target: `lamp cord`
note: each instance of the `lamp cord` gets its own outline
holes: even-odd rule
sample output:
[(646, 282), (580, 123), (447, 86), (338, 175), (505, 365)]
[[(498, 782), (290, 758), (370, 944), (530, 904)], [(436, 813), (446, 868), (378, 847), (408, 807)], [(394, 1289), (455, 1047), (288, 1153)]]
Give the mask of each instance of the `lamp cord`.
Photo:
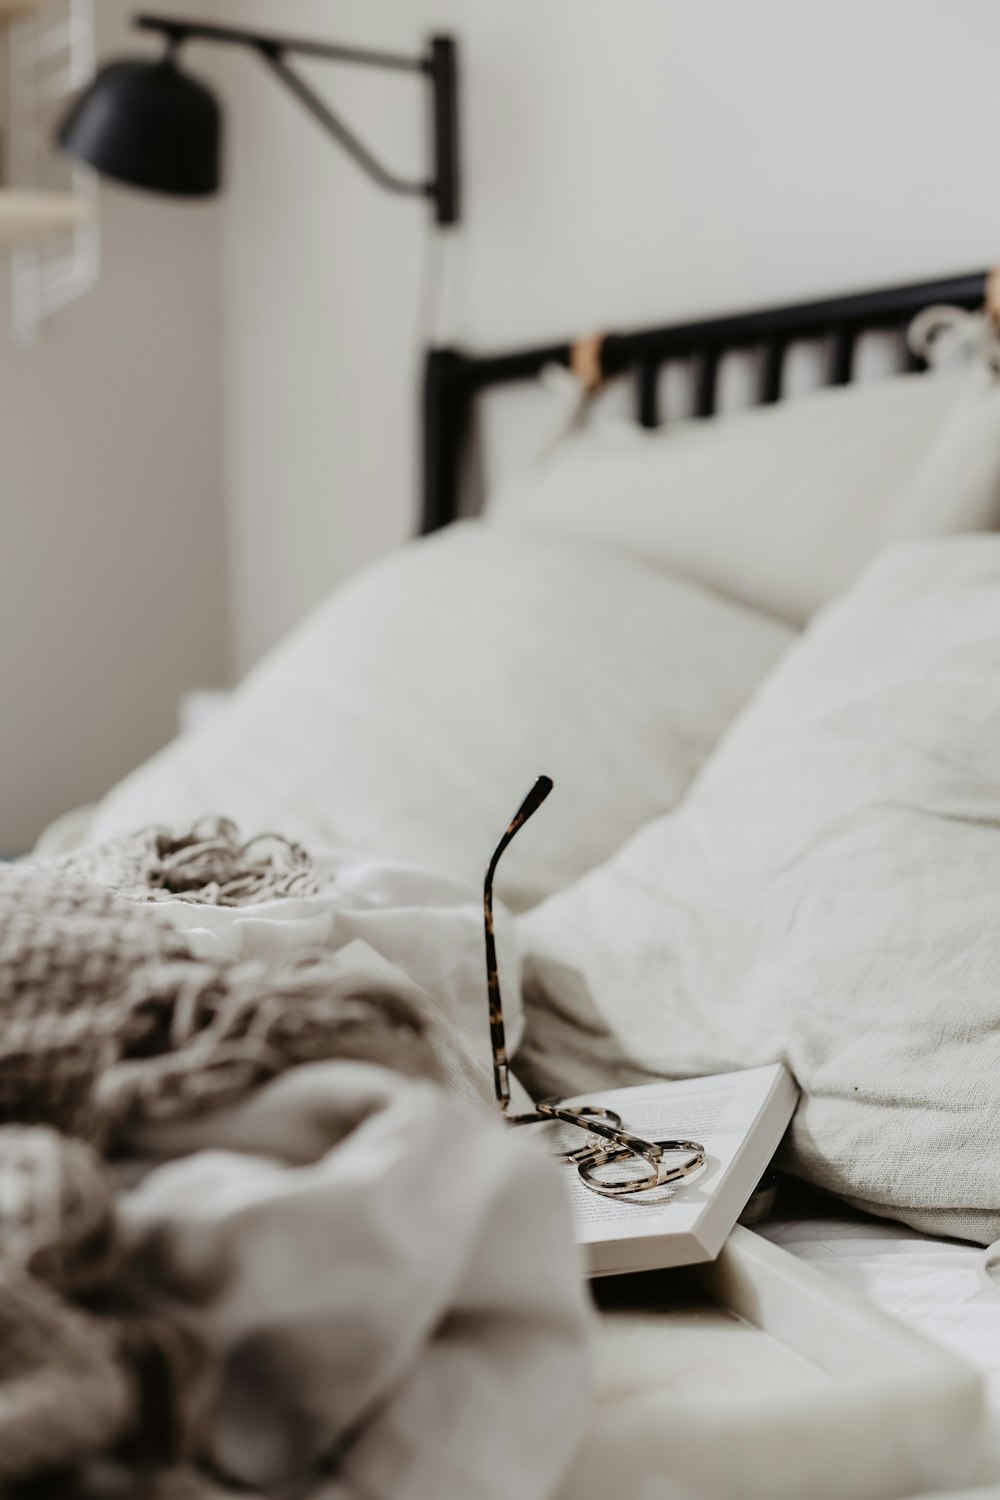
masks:
[(442, 340), (446, 298), (449, 244), (451, 237), (447, 231), (428, 221), (425, 228), (421, 256), (421, 263), (414, 334), (417, 353), (421, 358), (426, 348), (439, 344)]

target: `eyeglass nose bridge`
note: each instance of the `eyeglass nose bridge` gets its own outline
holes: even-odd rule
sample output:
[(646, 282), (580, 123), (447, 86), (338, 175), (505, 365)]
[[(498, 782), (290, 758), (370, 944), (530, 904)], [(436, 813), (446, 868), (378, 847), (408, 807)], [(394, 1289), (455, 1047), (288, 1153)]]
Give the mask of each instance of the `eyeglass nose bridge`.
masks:
[(537, 1103), (536, 1118), (540, 1120), (562, 1121), (588, 1132), (589, 1139), (584, 1145), (554, 1154), (559, 1158), (573, 1164), (590, 1160), (597, 1154), (619, 1145), (625, 1150), (623, 1124), (620, 1114), (604, 1105), (583, 1105), (578, 1108), (572, 1108), (552, 1099)]
[(579, 1166), (596, 1165), (600, 1157), (605, 1165), (614, 1160), (623, 1161), (631, 1156), (645, 1161), (658, 1183), (664, 1148), (662, 1143), (647, 1140), (627, 1130), (617, 1112), (601, 1105), (583, 1105), (575, 1109), (554, 1101), (542, 1101), (537, 1106), (538, 1117), (565, 1121), (589, 1132), (589, 1138), (584, 1145), (557, 1154), (568, 1163)]

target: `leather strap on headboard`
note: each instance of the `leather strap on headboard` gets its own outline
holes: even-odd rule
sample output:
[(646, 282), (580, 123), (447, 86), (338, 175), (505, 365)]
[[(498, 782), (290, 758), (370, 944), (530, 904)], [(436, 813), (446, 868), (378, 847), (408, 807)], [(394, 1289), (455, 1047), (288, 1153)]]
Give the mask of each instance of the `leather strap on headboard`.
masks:
[(602, 358), (605, 335), (601, 333), (592, 333), (579, 338), (572, 344), (570, 352), (570, 367), (588, 395), (594, 392), (601, 386), (604, 376)]

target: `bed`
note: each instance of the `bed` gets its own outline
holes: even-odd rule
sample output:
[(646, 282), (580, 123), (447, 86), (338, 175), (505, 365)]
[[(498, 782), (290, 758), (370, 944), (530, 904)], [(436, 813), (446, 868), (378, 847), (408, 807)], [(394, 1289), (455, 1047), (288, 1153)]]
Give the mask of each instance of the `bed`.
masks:
[[(694, 416), (708, 419), (715, 410), (720, 366), (728, 352), (754, 350), (758, 359), (756, 400), (766, 405), (783, 399), (782, 378), (790, 347), (800, 340), (823, 340), (827, 349), (826, 378), (832, 386), (851, 382), (859, 340), (872, 331), (895, 334), (901, 367), (915, 372), (926, 367), (902, 337), (914, 316), (934, 303), (974, 310), (983, 303), (987, 273), (971, 274), (776, 309), (606, 336), (601, 355), (603, 375), (630, 379), (635, 421), (652, 430), (663, 422), (661, 392), (663, 367), (675, 361), (693, 362)], [(759, 1227), (764, 1235), (960, 1354), (985, 1377), (994, 1425), (994, 1441), (1000, 1463), (1000, 1286), (991, 1280), (980, 1248), (918, 1234), (904, 1226), (854, 1212), (831, 1198), (792, 1194), (770, 1222)], [(422, 530), (429, 533), (466, 512), (476, 401), (495, 387), (535, 379), (546, 366), (571, 362), (572, 344), (564, 342), (486, 356), (448, 348), (430, 352), (426, 363), (423, 414), (424, 453)]]
[[(652, 1073), (725, 1071), (785, 1047), (746, 1005), (753, 1027), (731, 1038), (693, 987), (669, 1037), (656, 1036), (654, 1009), (637, 1010), (630, 1029), (605, 1015), (618, 991), (641, 990), (649, 978), (632, 966), (644, 932), (622, 917), (618, 938), (603, 942), (600, 911), (646, 913), (656, 931), (692, 944), (683, 982), (703, 967), (722, 992), (732, 975), (712, 968), (720, 934), (701, 916), (692, 929), (679, 894), (667, 921), (655, 905), (679, 863), (734, 922), (774, 875), (753, 825), (741, 832), (742, 883), (725, 890), (716, 867), (698, 865), (739, 809), (795, 789), (796, 767), (770, 755), (775, 720), (793, 748), (832, 727), (810, 766), (834, 763), (885, 705), (911, 707), (924, 679), (964, 687), (979, 757), (975, 796), (943, 808), (949, 836), (991, 824), (995, 605), (1000, 568), (995, 538), (945, 537), (921, 552), (919, 538), (995, 526), (1000, 483), (995, 382), (976, 395), (971, 418), (965, 387), (922, 374), (901, 397), (873, 395), (865, 420), (884, 451), (873, 466), (868, 438), (847, 456), (870, 489), (850, 521), (813, 464), (809, 511), (796, 523), (797, 473), (788, 478), (782, 510), (745, 506), (723, 566), (705, 573), (704, 554), (718, 529), (711, 480), (696, 537), (681, 504), (665, 534), (647, 505), (652, 448), (576, 449), (573, 485), (591, 464), (630, 465), (642, 494), (633, 511), (619, 493), (614, 522), (631, 526), (625, 547), (609, 543), (599, 494), (568, 505), (565, 471), (528, 484), (517, 507), (489, 522), (467, 521), (477, 398), (572, 361), (573, 345), (561, 343), (495, 354), (432, 349), (424, 370), (422, 539), (342, 592), (256, 670), (221, 714), (115, 788), (82, 831), (83, 844), (99, 844), (155, 819), (181, 824), (211, 809), (303, 841), (364, 850), (375, 860), (427, 862), (474, 887), (495, 831), (538, 770), (554, 770), (566, 801), (511, 860), (501, 896), (518, 916), (529, 1015), (523, 1067), (532, 1092), (569, 1092)], [(985, 1374), (1000, 1418), (1000, 1296), (983, 1267), (999, 1204), (974, 1197), (911, 1202), (903, 1143), (878, 1181), (850, 1165), (866, 1155), (836, 1109), (858, 1093), (873, 1112), (913, 1100), (887, 1097), (876, 1072), (851, 1086), (822, 1072), (839, 1043), (807, 1027), (788, 1060), (816, 1099), (794, 1144), (789, 1168), (855, 1202), (881, 1207), (877, 1218), (828, 1198), (788, 1199), (761, 1232), (952, 1348)], [(689, 472), (714, 461), (692, 429), (715, 412), (721, 371), (732, 351), (756, 357), (756, 402), (774, 409), (788, 392), (784, 372), (799, 343), (822, 344), (830, 386), (850, 387), (867, 334), (885, 335), (904, 371), (924, 368), (903, 337), (915, 315), (938, 303), (972, 314), (984, 301), (986, 272), (603, 338), (601, 373), (633, 382), (634, 418), (648, 436), (660, 426), (664, 370), (680, 361), (694, 370), (693, 418), (678, 446)], [(880, 807), (891, 800), (913, 724), (902, 717), (878, 725), (883, 762), (837, 793), (836, 829), (854, 828), (861, 800)], [(913, 512), (870, 519), (905, 432), (941, 427)], [(950, 892), (930, 887), (920, 900), (985, 927), (982, 902), (995, 887), (992, 846)], [(819, 441), (846, 453), (841, 405), (804, 405), (803, 460)], [(996, 955), (983, 946), (977, 1026), (993, 1047), (990, 994)], [(954, 744), (934, 744), (913, 772), (917, 805), (927, 764), (960, 772)], [(777, 470), (756, 439), (742, 453), (765, 495)], [(953, 501), (955, 454), (976, 448), (969, 496)], [(863, 572), (884, 541), (918, 541), (898, 564)], [(868, 668), (866, 641), (885, 641), (900, 683)], [(896, 866), (882, 872), (886, 920), (899, 920)], [(830, 865), (820, 874), (843, 905), (850, 874)], [(807, 558), (824, 524), (835, 565)], [(784, 978), (793, 996), (808, 982), (808, 954)], [(670, 714), (649, 714), (661, 682), (670, 681)], [(838, 602), (860, 573), (856, 619)], [(974, 1098), (992, 1098), (986, 1067), (969, 1084)], [(950, 879), (964, 857), (957, 842), (941, 855)], [(915, 902), (906, 931), (917, 956), (922, 936)], [(752, 932), (739, 961), (752, 970), (761, 946)], [(805, 843), (826, 847), (829, 831), (808, 825)], [(928, 601), (928, 581), (941, 572), (946, 596)], [(987, 641), (969, 642), (970, 623), (981, 617)], [(845, 971), (841, 994), (851, 995), (859, 975)], [(626, 899), (607, 893), (624, 870)], [(934, 1008), (913, 1029), (934, 1033)], [(982, 1178), (993, 1135), (974, 1165)], [(820, 689), (829, 674), (833, 721)], [(627, 619), (631, 636), (607, 623)]]

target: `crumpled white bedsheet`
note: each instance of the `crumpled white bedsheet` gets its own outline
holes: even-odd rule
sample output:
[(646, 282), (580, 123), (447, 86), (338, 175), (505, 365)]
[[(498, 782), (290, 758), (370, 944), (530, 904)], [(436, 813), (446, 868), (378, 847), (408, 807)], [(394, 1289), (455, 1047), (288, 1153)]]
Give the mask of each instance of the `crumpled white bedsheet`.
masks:
[[(187, 1394), (201, 1460), (259, 1494), (323, 1500), (541, 1500), (555, 1492), (586, 1421), (591, 1380), (589, 1303), (567, 1201), (552, 1162), (498, 1119), (490, 1079), (481, 903), (468, 886), (394, 862), (336, 853), (316, 861), (325, 883), (322, 894), (227, 910), (167, 900), (157, 910), (183, 928), (198, 951), (274, 962), (310, 947), (339, 955), (344, 986), (366, 983), (417, 1000), (446, 1070), (471, 1078), (471, 1100), (369, 1063), (333, 1061), (294, 1068), (230, 1109), (187, 1122), (148, 1127), (131, 1142), (144, 1160), (145, 1176), (123, 1196), (121, 1213), (152, 1311), (167, 1311), (193, 1334), (208, 1360)], [(508, 919), (501, 914), (497, 940), (512, 1003), (518, 992)]]
[[(184, 1142), (194, 1153), (157, 1167), (123, 1200), (122, 1217), (154, 1291), (153, 1303), (193, 1332), (209, 1363), (189, 1401), (202, 1410), (200, 1455), (226, 1476), (270, 1495), (302, 1483), (311, 1500), (540, 1500), (552, 1494), (577, 1443), (589, 1395), (586, 1300), (562, 1192), (542, 1153), (429, 1084), (353, 1061), (294, 1068), (233, 1110), (200, 1121)], [(322, 1468), (337, 1455), (336, 1475), (321, 1483)]]

